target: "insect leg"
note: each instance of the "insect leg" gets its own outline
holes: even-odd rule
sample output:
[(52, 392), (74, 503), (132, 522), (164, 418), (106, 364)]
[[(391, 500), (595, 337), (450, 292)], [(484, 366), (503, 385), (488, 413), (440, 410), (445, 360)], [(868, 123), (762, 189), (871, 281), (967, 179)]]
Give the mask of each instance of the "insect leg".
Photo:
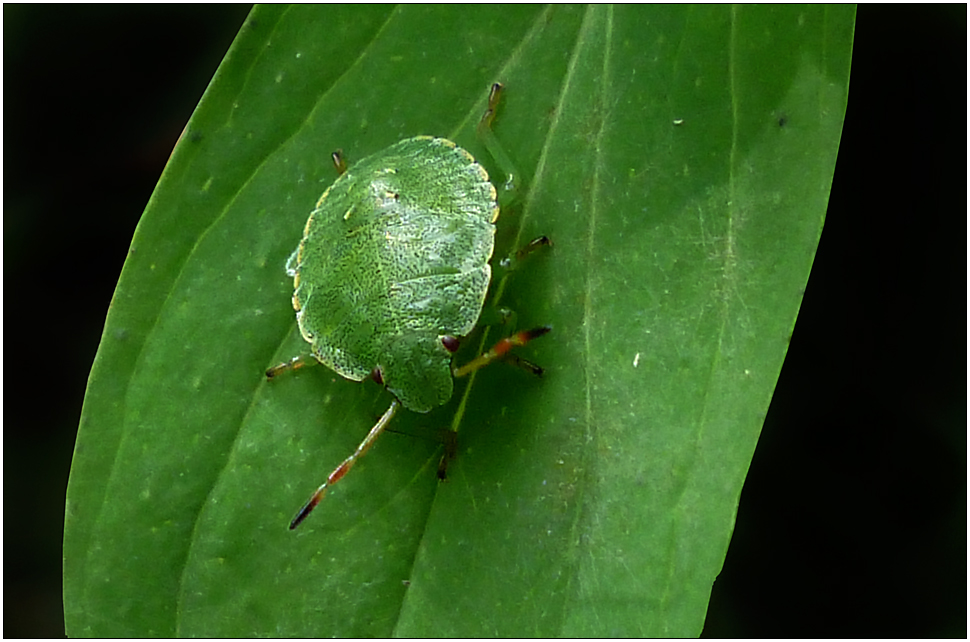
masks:
[(540, 377), (544, 374), (544, 369), (540, 366), (521, 357), (513, 353), (509, 353), (503, 359), (505, 362), (520, 368), (535, 376)]
[(301, 355), (293, 358), (289, 361), (281, 363), (268, 369), (265, 374), (267, 379), (271, 379), (288, 370), (296, 370), (300, 368), (318, 363), (316, 359), (308, 355)]
[(485, 366), (498, 359), (502, 358), (514, 347), (524, 346), (530, 341), (543, 335), (552, 329), (548, 326), (542, 326), (528, 330), (521, 331), (500, 340), (489, 350), (463, 366), (454, 370), (453, 374), (455, 378), (465, 376)]
[(331, 154), (331, 158), (333, 162), (335, 168), (339, 175), (343, 175), (347, 169), (347, 165), (343, 155), (343, 149), (339, 149)]
[(507, 270), (511, 270), (515, 269), (518, 263), (531, 253), (542, 247), (551, 247), (553, 244), (550, 238), (544, 235), (534, 239), (524, 246), (500, 261), (498, 265)]
[(437, 474), (439, 481), (445, 481), (447, 477), (447, 469), (449, 462), (455, 458), (457, 451), (457, 432), (449, 429), (443, 429), (443, 433), (444, 451), (440, 460)]
[(317, 489), (291, 522), (289, 528), (291, 530), (295, 529), (309, 514), (322, 499), (328, 487), (338, 482), (353, 466), (360, 457), (365, 454), (384, 430), (399, 408), (401, 403), (395, 398), (388, 409), (378, 421), (357, 448), (355, 452), (341, 463), (328, 477), (326, 481)]
[(508, 201), (514, 200), (516, 194), (522, 191), (523, 185), (522, 178), (492, 130), (492, 126), (501, 94), (504, 87), (501, 83), (494, 83), (491, 88), (488, 99), (488, 105), (477, 127), (477, 133), (488, 151), (506, 177), (505, 183), (503, 187), (503, 193), (500, 197), (501, 205), (506, 206)]

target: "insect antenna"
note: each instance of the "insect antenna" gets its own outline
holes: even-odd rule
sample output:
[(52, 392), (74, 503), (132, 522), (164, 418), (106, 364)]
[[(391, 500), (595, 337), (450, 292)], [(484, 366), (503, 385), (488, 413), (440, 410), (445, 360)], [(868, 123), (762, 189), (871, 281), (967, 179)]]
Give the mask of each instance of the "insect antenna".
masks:
[(293, 530), (303, 521), (323, 498), (327, 489), (341, 479), (353, 466), (360, 457), (366, 453), (386, 427), (401, 406), (400, 401), (395, 398), (388, 409), (377, 422), (357, 448), (353, 454), (346, 459), (330, 474), (325, 482), (317, 489), (306, 503), (299, 511), (290, 524), (289, 529)]

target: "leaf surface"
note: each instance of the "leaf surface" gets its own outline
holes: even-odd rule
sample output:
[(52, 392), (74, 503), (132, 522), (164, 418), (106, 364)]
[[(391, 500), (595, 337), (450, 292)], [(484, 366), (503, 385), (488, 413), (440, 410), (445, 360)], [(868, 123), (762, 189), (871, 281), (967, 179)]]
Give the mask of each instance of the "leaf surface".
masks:
[[(823, 222), (847, 97), (854, 13), (852, 7), (398, 6), (257, 6), (244, 26), (183, 134), (135, 233), (89, 382), (68, 493), (65, 545), (66, 630), (73, 636), (683, 636), (701, 633), (711, 588), (726, 554), (741, 488), (787, 347)], [(496, 254), (501, 257), (542, 233), (556, 244), (494, 278), (490, 305), (513, 308), (519, 328), (550, 323), (554, 330), (520, 352), (546, 369), (543, 380), (501, 363), (458, 381), (451, 402), (425, 415), (401, 412), (385, 435), (297, 531), (285, 528), (306, 497), (357, 444), (391, 400), (376, 384), (348, 382), (321, 366), (266, 382), (264, 369), (306, 351), (289, 304), (293, 284), (282, 269), (315, 202), (334, 177), (329, 153), (341, 147), (350, 162), (417, 133), (447, 136), (473, 152), (495, 177), (503, 174), (473, 134), (491, 81), (507, 85), (494, 130), (521, 177), (521, 197), (501, 213)], [(442, 428), (458, 429), (457, 451), (444, 484), (436, 481)], [(471, 335), (456, 359), (463, 363), (501, 334), (489, 326)]]

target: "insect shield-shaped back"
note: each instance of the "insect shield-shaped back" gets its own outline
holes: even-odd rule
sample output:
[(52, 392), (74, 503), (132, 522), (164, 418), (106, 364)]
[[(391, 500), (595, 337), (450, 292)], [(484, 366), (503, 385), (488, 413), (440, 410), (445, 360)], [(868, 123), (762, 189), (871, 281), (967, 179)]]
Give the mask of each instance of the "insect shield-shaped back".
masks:
[(495, 191), (484, 169), (466, 152), (444, 138), (418, 137), (400, 142), (351, 166), (322, 196), (307, 223), (296, 257), (293, 301), (301, 331), (316, 358), (347, 378), (360, 381), (379, 367), (385, 386), (410, 410), (425, 412), (447, 401), (452, 393), (451, 354), (440, 341), (443, 336), (464, 336), (472, 330), (480, 314), (491, 275), (490, 260), (498, 211)]

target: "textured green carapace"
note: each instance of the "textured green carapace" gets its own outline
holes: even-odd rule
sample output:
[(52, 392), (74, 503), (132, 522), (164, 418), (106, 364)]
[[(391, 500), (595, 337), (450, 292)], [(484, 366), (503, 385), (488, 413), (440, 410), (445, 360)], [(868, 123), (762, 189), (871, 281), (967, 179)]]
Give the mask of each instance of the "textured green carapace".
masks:
[(453, 392), (451, 354), (442, 343), (442, 337), (468, 335), (478, 320), (490, 280), (495, 221), (499, 212), (495, 190), (485, 170), (465, 151), (446, 139), (427, 137), (405, 139), (349, 167), (321, 197), (306, 224), (303, 239), (287, 264), (287, 272), (294, 277), (293, 303), (303, 338), (311, 344), (314, 357), (345, 377), (359, 382), (378, 368), (386, 387), (410, 410), (425, 412), (448, 401)]

